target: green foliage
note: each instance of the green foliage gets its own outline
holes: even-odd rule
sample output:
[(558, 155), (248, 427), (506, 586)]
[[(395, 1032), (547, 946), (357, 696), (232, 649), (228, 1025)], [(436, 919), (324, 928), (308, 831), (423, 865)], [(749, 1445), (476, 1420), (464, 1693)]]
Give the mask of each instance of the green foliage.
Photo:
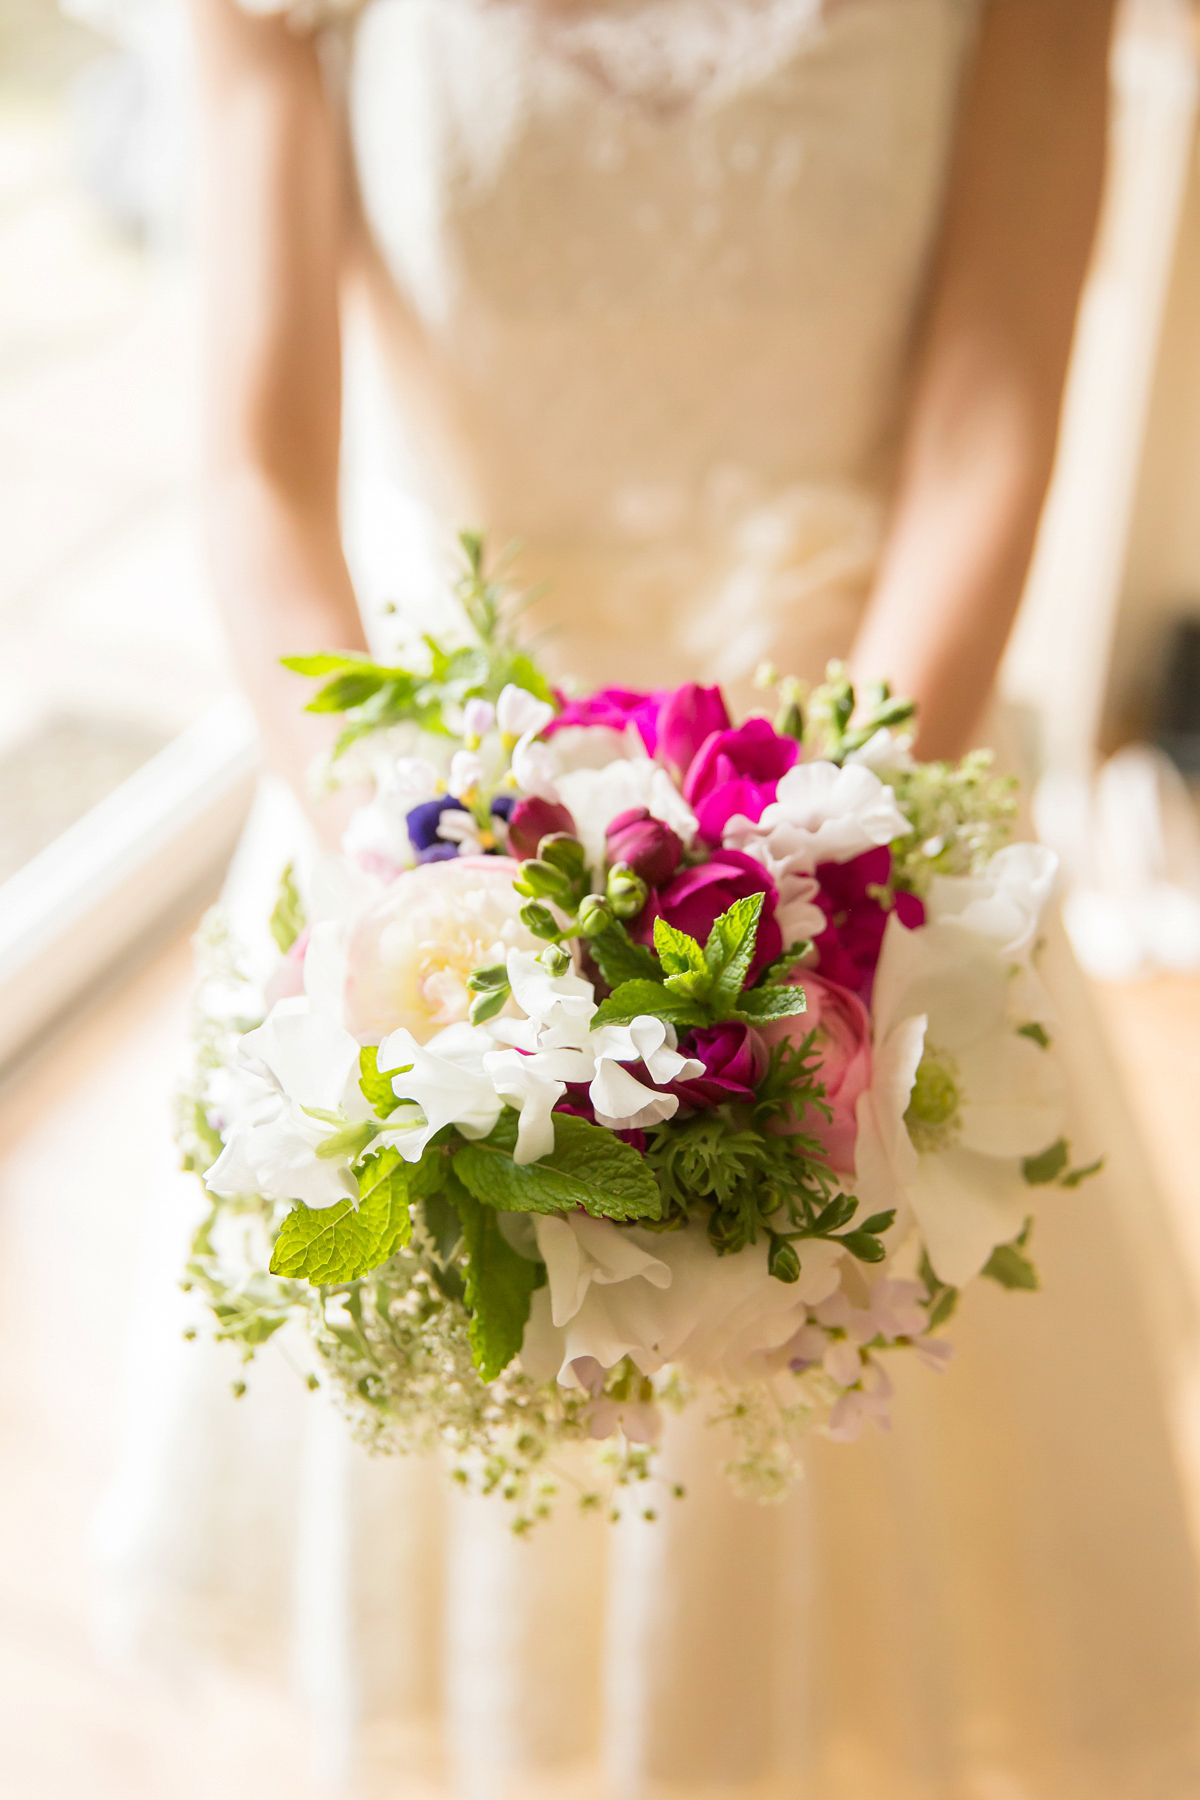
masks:
[(1007, 1289), (1017, 1289), (1035, 1291), (1041, 1286), (1035, 1267), (1016, 1242), (996, 1247), (981, 1273)]
[(533, 1291), (545, 1277), (544, 1268), (512, 1249), (501, 1232), (496, 1211), (489, 1205), (482, 1204), (452, 1175), (446, 1195), (459, 1214), (466, 1255), (465, 1303), (471, 1315), (469, 1337), (474, 1361), (484, 1382), (495, 1380), (520, 1351)]
[(1022, 1164), (1022, 1171), (1025, 1181), (1031, 1185), (1046, 1185), (1056, 1182), (1067, 1169), (1069, 1161), (1069, 1147), (1066, 1139), (1060, 1138), (1046, 1150), (1034, 1156), (1025, 1158)]
[(761, 982), (747, 991), (745, 985), (753, 959), (764, 896), (760, 893), (741, 898), (714, 922), (705, 946), (663, 920), (655, 920), (656, 976), (641, 973), (618, 981), (595, 1015), (593, 1026), (627, 1023), (643, 1014), (659, 1017), (682, 1031), (726, 1020), (762, 1024), (800, 1013), (807, 1007), (802, 987)]
[(181, 1167), (186, 1171), (202, 1174), (219, 1158), (224, 1147), (221, 1137), (211, 1126), (201, 1102), (190, 1096), (182, 1095), (179, 1104), (178, 1134), (182, 1148)]
[(402, 1103), (393, 1092), (391, 1076), (398, 1071), (382, 1073), (378, 1070), (377, 1061), (378, 1052), (376, 1046), (365, 1046), (360, 1051), (360, 1090), (379, 1118), (386, 1118)]
[(958, 1304), (959, 1290), (941, 1280), (934, 1271), (927, 1252), (923, 1251), (919, 1272), (919, 1276), (925, 1287), (927, 1296), (925, 1302), (929, 1316), (929, 1330), (933, 1330), (945, 1323), (951, 1318)]
[(281, 953), (286, 955), (306, 925), (307, 921), (294, 876), (294, 865), (289, 861), (281, 876), (279, 890), (269, 921), (271, 933)]
[(424, 671), (377, 663), (365, 654), (327, 652), (283, 659), (284, 666), (299, 674), (325, 681), (308, 704), (309, 712), (347, 715), (347, 724), (333, 749), (335, 758), (365, 735), (407, 722), (433, 734), (448, 734), (445, 713), (475, 696), (494, 700), (510, 682), (549, 702), (554, 700), (549, 684), (528, 655), (518, 647), (513, 628), (514, 616), (532, 596), (511, 600), (502, 578), (503, 568), (488, 574), (482, 536), (464, 532), (460, 539), (465, 564), (456, 591), (474, 642), (449, 650), (428, 635), (423, 640), (429, 666)]
[(358, 1170), (359, 1203), (357, 1207), (348, 1199), (318, 1210), (297, 1203), (285, 1217), (270, 1262), (271, 1273), (324, 1286), (354, 1281), (387, 1261), (411, 1235), (408, 1173), (395, 1150), (387, 1149), (366, 1160)]
[(706, 1211), (709, 1237), (719, 1254), (736, 1253), (766, 1235), (769, 1271), (784, 1282), (798, 1280), (804, 1253), (795, 1247), (813, 1238), (834, 1241), (860, 1260), (877, 1263), (886, 1254), (878, 1236), (892, 1224), (892, 1214), (875, 1214), (853, 1231), (845, 1231), (857, 1212), (858, 1200), (840, 1192), (838, 1182), (824, 1162), (821, 1143), (799, 1128), (810, 1109), (828, 1116), (811, 1034), (800, 1047), (785, 1043), (775, 1047), (754, 1104), (728, 1104), (671, 1121), (648, 1133), (646, 1155), (663, 1195), (663, 1227), (677, 1225), (697, 1210)]
[(1017, 1028), (1017, 1034), (1030, 1040), (1043, 1049), (1050, 1048), (1051, 1040), (1043, 1025), (1035, 1021), (1031, 1021)]
[(550, 1155), (526, 1166), (513, 1162), (518, 1120), (512, 1109), (505, 1109), (490, 1137), (458, 1148), (453, 1157), (454, 1174), (477, 1200), (503, 1211), (558, 1213), (582, 1208), (593, 1216), (619, 1220), (657, 1218), (660, 1208), (659, 1192), (651, 1170), (632, 1147), (609, 1131), (567, 1114), (555, 1115), (555, 1148)]
[(633, 941), (623, 923), (615, 919), (603, 931), (589, 937), (588, 948), (604, 982), (611, 990), (633, 980), (664, 981), (664, 971), (657, 957), (646, 947)]

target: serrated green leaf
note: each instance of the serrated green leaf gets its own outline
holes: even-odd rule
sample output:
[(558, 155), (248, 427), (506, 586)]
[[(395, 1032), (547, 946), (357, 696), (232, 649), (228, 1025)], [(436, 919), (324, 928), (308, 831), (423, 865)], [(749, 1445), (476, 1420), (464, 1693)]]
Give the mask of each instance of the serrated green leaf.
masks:
[(520, 1351), (533, 1293), (539, 1281), (540, 1266), (516, 1252), (502, 1235), (495, 1209), (480, 1202), (460, 1183), (451, 1178), (453, 1202), (459, 1213), (467, 1258), (464, 1302), (472, 1315), (469, 1333), (473, 1359), (483, 1381), (495, 1380)]
[(588, 948), (606, 984), (614, 989), (627, 982), (638, 979), (663, 982), (663, 970), (657, 959), (648, 948), (632, 940), (623, 924), (615, 921), (602, 932), (588, 940)]
[(757, 987), (741, 993), (732, 1011), (734, 1016), (744, 1022), (761, 1024), (800, 1014), (807, 1010), (806, 996), (802, 986)]
[(402, 1103), (393, 1092), (391, 1077), (396, 1071), (387, 1074), (379, 1072), (377, 1064), (378, 1052), (376, 1046), (365, 1046), (360, 1051), (359, 1061), (360, 1071), (359, 1085), (363, 1094), (378, 1116), (387, 1117)]
[(708, 975), (708, 969), (704, 952), (696, 940), (659, 917), (655, 919), (653, 929), (654, 947), (666, 976), (676, 976), (690, 972)]
[(499, 1210), (553, 1214), (582, 1208), (592, 1216), (613, 1219), (658, 1218), (661, 1204), (658, 1186), (645, 1160), (629, 1145), (607, 1130), (567, 1114), (554, 1115), (555, 1147), (550, 1156), (521, 1167), (512, 1160), (517, 1125), (516, 1114), (507, 1108), (488, 1138), (459, 1148), (453, 1158), (454, 1174), (478, 1200)]
[(801, 940), (792, 944), (760, 973), (755, 982), (756, 987), (772, 986), (780, 984), (785, 976), (792, 972), (812, 949), (812, 940)]
[(663, 984), (642, 979), (623, 982), (600, 1006), (592, 1021), (593, 1029), (609, 1024), (628, 1023), (638, 1016), (648, 1015), (660, 1018), (682, 1027), (704, 1024), (708, 1017), (707, 1011), (688, 996), (673, 992)]
[(1038, 1290), (1040, 1283), (1035, 1267), (1014, 1243), (996, 1247), (982, 1271), (983, 1275), (997, 1282), (1007, 1289)]
[[(438, 1190), (423, 1197), (421, 1201), (422, 1215), (426, 1231), (432, 1241), (435, 1253), (442, 1263), (449, 1263), (462, 1237), (462, 1223), (460, 1211), (455, 1204), (448, 1184), (444, 1183)], [(454, 1181), (453, 1192), (462, 1193), (461, 1183)]]
[(1069, 1147), (1066, 1140), (1060, 1138), (1046, 1150), (1035, 1156), (1025, 1158), (1022, 1163), (1022, 1171), (1025, 1181), (1031, 1185), (1045, 1185), (1055, 1182), (1067, 1167), (1069, 1159)]
[(715, 1004), (729, 1006), (738, 1000), (752, 961), (765, 897), (762, 892), (742, 897), (714, 922), (704, 949), (705, 963), (714, 980), (713, 999)]
[(356, 1280), (387, 1260), (411, 1236), (407, 1172), (396, 1151), (387, 1149), (366, 1160), (357, 1173), (360, 1198), (357, 1210), (348, 1198), (327, 1208), (311, 1209), (298, 1203), (285, 1218), (274, 1247), (270, 1265), (271, 1274), (310, 1281), (314, 1285), (334, 1285)]
[(300, 898), (294, 874), (294, 864), (289, 862), (282, 872), (278, 893), (269, 921), (269, 927), (273, 938), (281, 953), (286, 955), (306, 925), (306, 916)]
[(282, 666), (293, 672), (309, 677), (317, 677), (354, 668), (364, 660), (350, 653), (320, 652), (309, 655), (286, 656), (280, 659)]

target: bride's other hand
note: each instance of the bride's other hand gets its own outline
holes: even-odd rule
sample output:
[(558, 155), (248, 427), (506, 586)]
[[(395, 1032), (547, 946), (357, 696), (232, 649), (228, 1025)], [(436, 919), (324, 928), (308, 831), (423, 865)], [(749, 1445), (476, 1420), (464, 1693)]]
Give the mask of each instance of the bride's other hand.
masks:
[(339, 288), (349, 180), (339, 124), (325, 92), (316, 44), (279, 17), (254, 17), (229, 0), (191, 0), (202, 88), (207, 394), (208, 523), (218, 597), (242, 682), (257, 708), (271, 762), (296, 786), (327, 842), (337, 840), (344, 803), (314, 803), (307, 794), (307, 769), (332, 740), (331, 721), (304, 712), (305, 684), (278, 665), (282, 655), (366, 645), (341, 543), (338, 504), (341, 386)]
[(851, 659), (856, 681), (884, 678), (920, 704), (920, 756), (955, 756), (965, 749), (987, 701), (1023, 587), (1054, 458), (1062, 394), (1078, 303), (1095, 229), (1104, 172), (1112, 0), (991, 0), (983, 12), (977, 57), (966, 82), (945, 215), (906, 430), (900, 485), (879, 575)]

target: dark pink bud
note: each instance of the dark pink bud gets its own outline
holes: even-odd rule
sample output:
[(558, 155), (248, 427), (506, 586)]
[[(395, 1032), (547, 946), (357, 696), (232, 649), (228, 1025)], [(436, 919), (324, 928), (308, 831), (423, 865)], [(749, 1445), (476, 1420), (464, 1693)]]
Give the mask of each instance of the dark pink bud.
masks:
[(561, 833), (576, 836), (575, 821), (566, 807), (561, 804), (536, 797), (520, 799), (513, 808), (508, 821), (508, 840), (510, 853), (521, 861), (536, 858), (541, 840), (547, 835)]
[(660, 885), (669, 880), (679, 866), (683, 855), (683, 843), (672, 829), (643, 808), (633, 808), (617, 816), (607, 828), (607, 856), (610, 864), (626, 863), (650, 886)]

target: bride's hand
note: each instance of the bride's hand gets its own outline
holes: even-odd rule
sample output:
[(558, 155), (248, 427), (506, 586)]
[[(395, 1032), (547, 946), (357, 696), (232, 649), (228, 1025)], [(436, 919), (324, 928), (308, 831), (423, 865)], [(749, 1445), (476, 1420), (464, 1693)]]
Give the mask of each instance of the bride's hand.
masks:
[(1054, 458), (1060, 406), (1078, 302), (1094, 234), (1104, 169), (1112, 0), (993, 0), (983, 16), (978, 54), (967, 87), (916, 382), (907, 424), (900, 483), (880, 573), (850, 661), (857, 686), (882, 678), (919, 702), (918, 753), (923, 757), (958, 756), (966, 747), (985, 707), (1022, 591)]

